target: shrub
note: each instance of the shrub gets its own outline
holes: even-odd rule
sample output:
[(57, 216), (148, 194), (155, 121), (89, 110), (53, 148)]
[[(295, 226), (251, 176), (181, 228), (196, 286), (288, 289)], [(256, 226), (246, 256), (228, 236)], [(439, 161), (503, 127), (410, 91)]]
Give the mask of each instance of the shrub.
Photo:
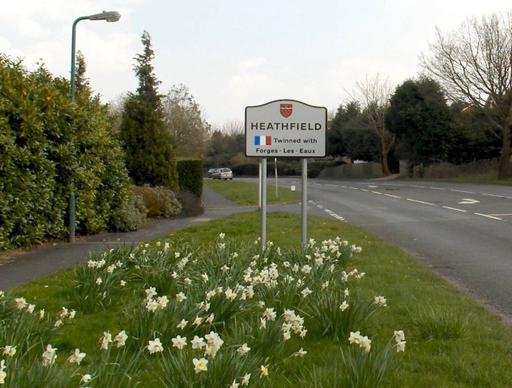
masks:
[(170, 218), (179, 215), (182, 209), (181, 205), (173, 191), (165, 187), (151, 187), (146, 185), (141, 187), (134, 187), (135, 194), (142, 197), (147, 213), (147, 217), (155, 218), (156, 217)]
[(124, 163), (124, 156), (118, 140), (112, 132), (107, 107), (85, 87), (78, 91), (75, 102), (71, 102), (69, 96), (69, 81), (53, 77), (43, 66), (32, 72), (25, 71), (21, 63), (0, 55), (0, 148), (0, 249), (32, 244), (51, 238), (63, 238), (66, 234), (65, 218), (69, 194), (72, 190), (76, 193), (77, 213), (77, 233), (95, 232), (106, 228), (110, 221), (113, 209), (119, 207), (127, 194), (129, 180)]
[(114, 210), (111, 220), (111, 227), (114, 231), (125, 232), (137, 230), (141, 226), (143, 225), (146, 219), (147, 210), (144, 204), (144, 200), (142, 196), (134, 193), (134, 194), (127, 196), (118, 208)]
[(201, 160), (192, 160), (184, 159), (177, 161), (177, 166), (179, 186), (182, 192), (188, 191), (200, 198), (202, 196), (203, 186), (203, 164)]

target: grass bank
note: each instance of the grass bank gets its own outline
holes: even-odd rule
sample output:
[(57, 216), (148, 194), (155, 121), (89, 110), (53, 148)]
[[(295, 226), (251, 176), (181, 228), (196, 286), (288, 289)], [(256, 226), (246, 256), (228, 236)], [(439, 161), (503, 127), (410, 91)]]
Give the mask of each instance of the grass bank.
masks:
[[(405, 353), (395, 353), (391, 368), (382, 385), (388, 387), (508, 387), (512, 379), (512, 331), (480, 306), (434, 274), (407, 253), (380, 240), (361, 228), (328, 219), (311, 217), (309, 223), (311, 237), (318, 240), (340, 236), (351, 243), (362, 247), (362, 252), (348, 262), (348, 269), (356, 268), (367, 274), (350, 289), (361, 298), (371, 300), (376, 295), (386, 296), (388, 306), (379, 310), (378, 314), (360, 331), (372, 339), (372, 349), (383, 349), (394, 330), (403, 329), (406, 335), (407, 348)], [(88, 353), (83, 371), (91, 371), (102, 356), (98, 346), (98, 339), (107, 328), (114, 334), (128, 325), (123, 311), (138, 292), (131, 284), (143, 287), (154, 285), (165, 291), (165, 285), (158, 287), (157, 280), (164, 280), (167, 285), (171, 278), (161, 278), (162, 271), (147, 272), (143, 280), (135, 278), (135, 273), (125, 275), (129, 287), (114, 290), (112, 302), (108, 307), (82, 312), (74, 297), (77, 275), (72, 269), (12, 290), (11, 294), (26, 297), (29, 302), (45, 307), (49, 313), (55, 314), (64, 306), (78, 309), (77, 319), (61, 328), (52, 337), (53, 344), (62, 353), (69, 353), (77, 347)], [(337, 378), (341, 370), (340, 345), (348, 347), (348, 338), (333, 339), (322, 335), (314, 329), (316, 324), (312, 323), (303, 341), (293, 340), (291, 346), (304, 348), (308, 353), (302, 358), (295, 358), (279, 368), (270, 363), (270, 378), (264, 385), (275, 387), (284, 387), (299, 384), (310, 387), (338, 387)], [(259, 230), (258, 216), (254, 214), (243, 214), (187, 229), (172, 235), (169, 241), (179, 242), (180, 246), (198, 247), (217, 239), (220, 233), (226, 233), (226, 241), (234, 241), (251, 245)], [(300, 217), (284, 213), (270, 213), (269, 217), (268, 238), (284, 249), (297, 249), (300, 243)], [(145, 375), (145, 386), (162, 386)], [(257, 379), (254, 386), (263, 386), (262, 380)], [(193, 282), (202, 282), (199, 274)], [(167, 337), (164, 346), (171, 347)], [(251, 320), (259, 320), (259, 316), (252, 316)], [(175, 295), (168, 289), (171, 299)], [(126, 258), (123, 252), (118, 258)], [(319, 292), (320, 286), (312, 292)]]
[[(235, 180), (231, 181), (225, 181), (208, 179), (204, 181), (206, 185), (224, 196), (228, 199), (240, 205), (258, 205), (258, 183), (243, 182)], [(284, 204), (296, 202), (300, 200), (300, 193), (292, 192), (289, 188), (279, 187), (276, 195), (275, 187), (268, 185), (267, 190), (267, 204)]]
[(512, 185), (512, 178), (501, 179), (497, 179), (496, 174), (489, 174), (485, 175), (481, 175), (463, 176), (452, 178), (442, 180), (450, 181), (468, 183), (482, 183), (489, 184), (508, 185)]

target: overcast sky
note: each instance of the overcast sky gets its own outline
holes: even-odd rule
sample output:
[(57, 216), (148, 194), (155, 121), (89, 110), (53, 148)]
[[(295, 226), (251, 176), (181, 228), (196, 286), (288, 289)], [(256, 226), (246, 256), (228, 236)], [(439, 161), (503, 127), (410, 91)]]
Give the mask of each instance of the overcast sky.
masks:
[(0, 14), (0, 52), (24, 59), (27, 68), (33, 69), (41, 59), (54, 74), (69, 77), (71, 24), (76, 17), (108, 10), (118, 10), (123, 16), (118, 23), (83, 21), (78, 26), (76, 47), (84, 53), (92, 88), (108, 102), (137, 87), (132, 68), (134, 55), (141, 50), (140, 36), (144, 29), (151, 34), (156, 55), (155, 65), (158, 78), (162, 81), (161, 92), (168, 90), (173, 84), (185, 83), (199, 103), (208, 121), (219, 126), (228, 121), (243, 121), (244, 106), (258, 104), (279, 98), (291, 98), (326, 107), (332, 112), (354, 90), (355, 82), (378, 72), (395, 84), (419, 74), (418, 59), (421, 53), (427, 53), (437, 25), (443, 31), (453, 30), (468, 17), (504, 11), (512, 8), (511, 0), (307, 0), (256, 1), (236, 0), (199, 1), (130, 0), (4, 0)]

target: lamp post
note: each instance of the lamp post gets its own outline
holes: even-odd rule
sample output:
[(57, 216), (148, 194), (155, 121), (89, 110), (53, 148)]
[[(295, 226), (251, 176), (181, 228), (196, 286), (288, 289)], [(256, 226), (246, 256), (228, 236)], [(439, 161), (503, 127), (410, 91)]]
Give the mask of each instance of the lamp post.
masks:
[[(71, 69), (70, 82), (71, 86), (70, 91), (71, 101), (74, 102), (76, 91), (76, 67), (75, 63), (76, 57), (76, 25), (82, 20), (92, 20), (90, 21), (104, 20), (108, 22), (118, 22), (121, 16), (119, 12), (115, 11), (104, 11), (100, 13), (91, 15), (78, 17), (72, 24), (71, 58)], [(75, 205), (75, 194), (73, 190), (73, 183), (72, 186), (72, 190), (69, 197), (68, 219), (69, 237), (70, 242), (75, 242), (75, 229), (76, 223), (75, 216), (76, 212)]]

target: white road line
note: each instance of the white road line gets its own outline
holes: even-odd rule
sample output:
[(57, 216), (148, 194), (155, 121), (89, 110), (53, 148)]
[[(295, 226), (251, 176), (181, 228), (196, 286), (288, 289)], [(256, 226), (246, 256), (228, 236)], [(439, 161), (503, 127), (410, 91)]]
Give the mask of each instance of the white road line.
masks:
[(456, 211), (461, 212), (467, 212), (466, 210), (462, 209), (460, 209), (448, 206), (442, 206), (443, 208)]
[(398, 199), (402, 199), (402, 197), (397, 195), (389, 194), (385, 193), (384, 195), (389, 197)]
[(419, 185), (410, 185), (410, 187), (417, 188), (425, 188), (425, 186)]
[(382, 195), (382, 193), (377, 191), (373, 191), (372, 189), (372, 193), (380, 195)]
[(442, 191), (446, 190), (446, 188), (436, 187), (429, 187), (430, 189), (435, 190), (444, 190)]
[(423, 201), (407, 198), (407, 200), (412, 202), (419, 203), (432, 206), (437, 206), (434, 204), (429, 202)]
[(458, 202), (458, 204), (471, 204), (469, 205), (480, 203), (480, 201), (473, 199), (467, 198), (463, 198), (462, 201)]
[(344, 219), (343, 217), (328, 209), (324, 209), (325, 212), (334, 218), (338, 219), (336, 220), (344, 221)]
[(497, 195), (488, 193), (482, 193), (482, 195), (491, 197), (500, 198), (505, 198), (505, 197), (501, 195)]
[(450, 189), (450, 191), (463, 193), (470, 194), (476, 194), (475, 192), (469, 191), (460, 190), (454, 189)]
[(361, 188), (360, 190), (365, 192), (369, 192), (369, 190)]
[(475, 213), (473, 214), (488, 218), (496, 220), (502, 221), (502, 219), (491, 215), (479, 213)]
[(351, 186), (349, 186), (349, 188), (355, 190), (359, 190), (359, 188)]
[(376, 188), (379, 186), (373, 185), (368, 185), (368, 188)]
[(504, 214), (489, 214), (492, 216), (499, 216), (497, 217), (502, 216), (512, 216), (512, 213), (508, 213)]

